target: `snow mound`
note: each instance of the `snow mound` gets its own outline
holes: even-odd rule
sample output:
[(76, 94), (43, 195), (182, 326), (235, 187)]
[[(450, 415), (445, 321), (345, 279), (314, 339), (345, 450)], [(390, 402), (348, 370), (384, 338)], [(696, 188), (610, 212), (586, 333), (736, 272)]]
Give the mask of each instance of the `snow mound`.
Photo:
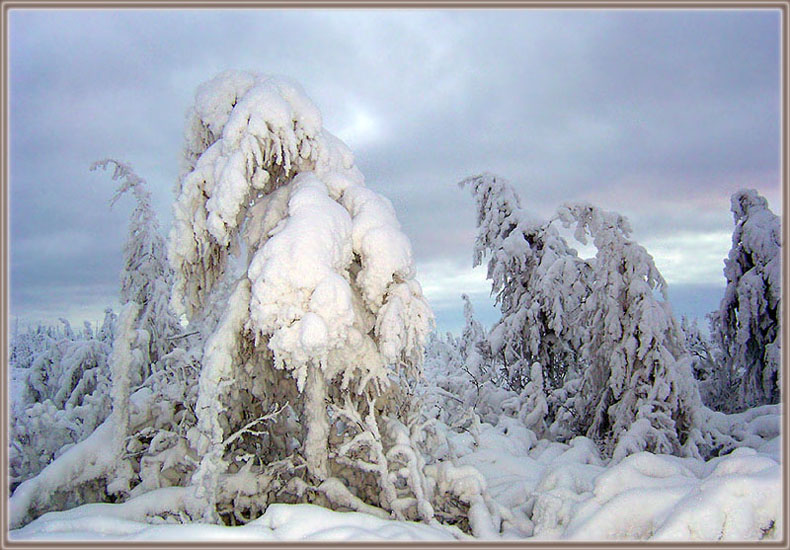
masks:
[(15, 541), (38, 540), (117, 540), (140, 541), (144, 540), (197, 541), (213, 540), (228, 541), (286, 541), (309, 540), (338, 541), (415, 541), (432, 540), (451, 541), (456, 540), (451, 529), (411, 522), (380, 519), (367, 514), (348, 512), (336, 512), (318, 506), (306, 504), (292, 505), (272, 504), (263, 516), (243, 526), (230, 527), (199, 523), (179, 524), (146, 522), (138, 517), (145, 504), (141, 500), (149, 495), (122, 504), (89, 504), (68, 511), (47, 513), (23, 528), (10, 532), (9, 537)]
[[(780, 464), (772, 450), (779, 447), (778, 437), (765, 445), (765, 452), (745, 447), (709, 461), (643, 452), (632, 455), (617, 463), (604, 466), (589, 439), (580, 437), (566, 444), (541, 440), (531, 447), (519, 442), (525, 433), (484, 424), (473, 427), (472, 434), (451, 434), (455, 466), (438, 473), (439, 488), (452, 485), (456, 493), (468, 495), (479, 538), (519, 540), (625, 540), (700, 541), (779, 540), (782, 535), (782, 474)], [(187, 489), (166, 487), (119, 504), (91, 504), (61, 512), (50, 512), (9, 534), (13, 540), (241, 540), (270, 541), (313, 540), (331, 541), (366, 540), (426, 541), (468, 539), (455, 527), (384, 519), (360, 512), (338, 512), (308, 504), (271, 504), (260, 518), (237, 528), (200, 523), (172, 524), (180, 519), (168, 510), (182, 509)], [(477, 496), (484, 487), (491, 500)]]
[(782, 514), (781, 467), (775, 460), (752, 449), (741, 448), (717, 460), (710, 474), (700, 479), (676, 457), (655, 455), (645, 452), (632, 455), (595, 478), (592, 496), (576, 509), (574, 518), (563, 537), (575, 540), (623, 539), (676, 540), (755, 540), (775, 537), (779, 530)]
[[(688, 540), (695, 541), (780, 539), (782, 535), (782, 477), (778, 450), (781, 444), (778, 437), (762, 444), (759, 449), (740, 447), (728, 454), (708, 461), (642, 452), (631, 455), (619, 462), (604, 465), (592, 440), (579, 436), (567, 444), (540, 439), (532, 448), (523, 444), (524, 434), (488, 424), (473, 426), (471, 443), (468, 433), (451, 435), (451, 447), (458, 454), (455, 463), (476, 469), (482, 474), (489, 493), (499, 506), (509, 511), (510, 518), (502, 524), (500, 537), (530, 540)], [(738, 421), (758, 425), (755, 420), (774, 416), (767, 414), (754, 417), (743, 415)]]

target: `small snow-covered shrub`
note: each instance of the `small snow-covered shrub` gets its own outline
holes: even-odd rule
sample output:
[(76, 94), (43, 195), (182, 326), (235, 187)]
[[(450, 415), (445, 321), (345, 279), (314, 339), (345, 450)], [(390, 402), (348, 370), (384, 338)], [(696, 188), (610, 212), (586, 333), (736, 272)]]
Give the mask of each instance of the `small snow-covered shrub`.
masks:
[[(63, 454), (43, 468), (38, 475), (23, 482), (14, 491), (9, 502), (11, 526), (16, 527), (50, 510), (67, 508), (88, 502), (106, 501), (114, 492), (112, 484), (125, 474), (121, 458), (125, 441), (125, 424), (124, 419), (128, 419), (128, 401), (129, 377), (140, 358), (132, 348), (136, 340), (134, 322), (138, 306), (132, 302), (124, 306), (118, 321), (117, 333), (112, 346), (112, 351), (106, 359), (112, 384), (108, 391), (113, 411), (79, 443), (59, 449)], [(71, 412), (67, 406), (64, 413)], [(52, 404), (48, 399), (45, 403)]]
[(455, 428), (467, 428), (476, 414), (482, 421), (496, 424), (501, 415), (508, 413), (512, 416), (518, 413), (518, 405), (513, 402), (518, 400), (518, 393), (507, 387), (507, 379), (491, 355), (486, 331), (474, 317), (473, 306), (465, 293), (462, 297), (464, 304), (465, 325), (460, 337), (455, 337), (450, 334), (443, 338), (433, 334), (426, 349), (426, 376), (430, 380), (427, 391), (426, 411), (434, 409), (439, 420)]
[(12, 380), (9, 432), (9, 471), (12, 490), (21, 482), (34, 476), (69, 447), (87, 437), (110, 413), (110, 383), (107, 359), (111, 350), (113, 315), (108, 311), (101, 331), (96, 336), (91, 329), (75, 334), (68, 323), (63, 319), (63, 329), (39, 327), (18, 335), (11, 340), (10, 368)]

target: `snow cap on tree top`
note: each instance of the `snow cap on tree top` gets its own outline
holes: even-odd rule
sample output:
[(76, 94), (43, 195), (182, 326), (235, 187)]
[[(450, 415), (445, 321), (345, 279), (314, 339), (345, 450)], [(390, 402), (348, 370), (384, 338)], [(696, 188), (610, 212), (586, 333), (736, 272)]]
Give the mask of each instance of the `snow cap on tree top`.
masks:
[(749, 215), (752, 210), (759, 209), (767, 209), (768, 205), (767, 200), (754, 189), (742, 189), (731, 195), (731, 210), (734, 216), (734, 220), (736, 223), (741, 219)]
[[(348, 350), (376, 349), (377, 357), (357, 358), (355, 365), (407, 362), (417, 365), (433, 317), (416, 280), (410, 242), (402, 231), (390, 201), (367, 187), (348, 147), (323, 128), (319, 111), (297, 84), (281, 78), (229, 70), (199, 87), (186, 136), (185, 159), (189, 167), (181, 180), (170, 241), (170, 259), (176, 274), (174, 301), (191, 319), (220, 318), (209, 311), (214, 303), (227, 301), (227, 292), (242, 276), (249, 280), (250, 294), (244, 326), (258, 342), (264, 341), (274, 355), (276, 365), (294, 370), (299, 386), (305, 381), (307, 364), (341, 363), (337, 358)], [(367, 338), (376, 340), (376, 346), (360, 344)]]

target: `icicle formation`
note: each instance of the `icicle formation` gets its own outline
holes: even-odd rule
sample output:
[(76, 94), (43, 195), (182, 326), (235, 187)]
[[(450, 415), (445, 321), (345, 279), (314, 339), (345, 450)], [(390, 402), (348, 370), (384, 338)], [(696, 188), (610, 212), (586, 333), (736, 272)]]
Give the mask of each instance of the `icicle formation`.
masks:
[(728, 283), (719, 310), (712, 315), (712, 333), (723, 352), (722, 361), (725, 367), (739, 374), (736, 408), (740, 409), (779, 402), (781, 352), (780, 325), (781, 299), (781, 220), (769, 210), (766, 199), (753, 190), (740, 190), (731, 196), (731, 205), (735, 226), (732, 238), (732, 247), (725, 262), (724, 275)]
[[(173, 304), (206, 338), (198, 402), (198, 431), (192, 438), (203, 459), (193, 480), (209, 505), (204, 517), (215, 518), (211, 501), (220, 492), (219, 477), (231, 461), (250, 461), (236, 442), (237, 453), (226, 444), (226, 438), (250, 419), (251, 410), (262, 416), (273, 406), (290, 406), (264, 435), (269, 460), (305, 461), (308, 475), (301, 481), (333, 502), (363, 508), (361, 499), (343, 492), (331, 478), (340, 474), (337, 459), (379, 480), (380, 487), (363, 498), (390, 509), (400, 509), (378, 433), (377, 417), (395, 412), (391, 374), (418, 376), (424, 345), (433, 317), (413, 273), (411, 246), (400, 228), (390, 201), (367, 188), (347, 146), (323, 129), (319, 112), (295, 83), (245, 72), (226, 72), (199, 87), (186, 132), (185, 169), (174, 210), (174, 225), (170, 235), (169, 256), (175, 274)], [(228, 394), (253, 395), (253, 407), (245, 409), (229, 401)], [(296, 414), (305, 432), (295, 434), (288, 414)], [(299, 442), (298, 458), (286, 456), (294, 438)], [(289, 490), (302, 496), (306, 489), (298, 483)]]

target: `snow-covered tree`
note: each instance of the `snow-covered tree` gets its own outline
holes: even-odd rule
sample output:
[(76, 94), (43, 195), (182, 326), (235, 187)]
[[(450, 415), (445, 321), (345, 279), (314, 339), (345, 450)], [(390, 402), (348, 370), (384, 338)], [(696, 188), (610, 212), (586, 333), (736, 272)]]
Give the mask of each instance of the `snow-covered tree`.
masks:
[(187, 433), (196, 423), (197, 374), (199, 361), (194, 350), (202, 346), (200, 335), (182, 328), (170, 305), (173, 271), (167, 258), (165, 241), (161, 234), (146, 181), (137, 174), (130, 165), (113, 159), (107, 159), (94, 163), (92, 169), (113, 169), (112, 178), (119, 183), (111, 201), (113, 205), (124, 193), (131, 192), (137, 201), (130, 216), (122, 270), (120, 298), (126, 311), (134, 311), (132, 320), (126, 312), (123, 338), (114, 344), (111, 365), (113, 373), (113, 438), (125, 441), (121, 459), (115, 469), (115, 483), (107, 489), (122, 496), (134, 496), (163, 487), (185, 485), (194, 470), (195, 453), (189, 449)]
[[(438, 518), (468, 526), (474, 533), (490, 533), (503, 519), (479, 482), (467, 483), (468, 472), (449, 463), (436, 463), (425, 449), (439, 445), (442, 437), (422, 411), (419, 381), (423, 349), (433, 318), (414, 276), (410, 247), (387, 200), (365, 187), (348, 148), (321, 128), (320, 115), (297, 86), (284, 80), (230, 71), (199, 88), (192, 112), (168, 253), (175, 275), (171, 302), (188, 323), (185, 333), (163, 338), (177, 345), (151, 362), (151, 337), (143, 316), (146, 293), (130, 293), (116, 327), (97, 330), (100, 341), (113, 337), (111, 362), (113, 414), (85, 439), (69, 448), (38, 475), (21, 484), (10, 499), (11, 523), (17, 527), (53, 507), (112, 499), (140, 501), (146, 517), (180, 521), (191, 519), (244, 523), (259, 516), (271, 502), (310, 502), (387, 517), (433, 521)], [(132, 171), (120, 165), (121, 190), (142, 189)], [(151, 373), (141, 381), (133, 376), (147, 361)], [(146, 238), (143, 230), (130, 233), (130, 240)], [(127, 250), (146, 248), (132, 241)], [(159, 307), (155, 322), (168, 313)]]
[[(581, 351), (586, 363), (579, 392), (574, 404), (578, 426), (589, 437), (599, 442), (607, 453), (618, 459), (643, 449), (658, 453), (699, 455), (698, 446), (703, 443), (700, 412), (702, 404), (692, 372), (690, 359), (684, 349), (683, 335), (666, 299), (666, 284), (647, 251), (629, 238), (631, 226), (620, 214), (605, 211), (586, 203), (563, 205), (556, 215), (567, 226), (575, 226), (575, 237), (584, 244), (589, 234), (597, 250), (592, 266), (591, 289), (583, 304), (582, 321), (586, 335)], [(655, 291), (662, 293), (664, 301), (656, 300)]]
[(465, 323), (462, 332), (459, 344), (461, 359), (465, 362), (471, 377), (478, 378), (484, 375), (491, 368), (486, 363), (486, 357), (487, 353), (485, 349), (487, 342), (486, 331), (481, 324), (474, 316), (474, 308), (468, 295), (463, 293), (461, 297), (464, 304), (463, 314)]
[(503, 315), (490, 332), (491, 352), (500, 356), (505, 366), (511, 387), (519, 391), (529, 382), (531, 366), (536, 362), (542, 365), (544, 382), (548, 391), (562, 386), (567, 370), (578, 363), (580, 342), (577, 328), (581, 301), (588, 292), (589, 267), (566, 242), (551, 223), (536, 219), (522, 210), (518, 196), (510, 183), (500, 176), (486, 173), (463, 180), (459, 185), (470, 189), (476, 202), (478, 231), (475, 242), (473, 265), (479, 265), (484, 257), (488, 258), (488, 277), (491, 281), (493, 295)]
[(546, 388), (543, 378), (543, 369), (540, 363), (534, 362), (530, 370), (530, 381), (525, 387), (523, 393), (526, 397), (526, 401), (519, 412), (519, 417), (525, 426), (535, 432), (538, 436), (542, 436), (546, 435), (548, 428), (547, 418), (549, 411)]
[[(468, 295), (462, 293), (461, 297), (464, 304), (463, 312), (465, 323), (460, 337), (457, 341), (459, 355), (457, 363), (453, 366), (462, 370), (465, 375), (467, 388), (474, 387), (476, 395), (473, 401), (473, 409), (487, 401), (484, 394), (490, 393), (490, 388), (500, 382), (501, 374), (493, 357), (487, 331), (474, 316), (474, 308)], [(491, 403), (485, 405), (490, 409)]]
[[(177, 387), (162, 388), (161, 383), (172, 360), (174, 334), (181, 331), (176, 318), (168, 308), (172, 272), (167, 261), (164, 244), (145, 182), (128, 165), (110, 159), (94, 164), (93, 169), (114, 166), (113, 180), (121, 181), (111, 203), (131, 189), (138, 201), (129, 221), (129, 234), (124, 249), (124, 266), (121, 272), (120, 296), (125, 306), (120, 320), (107, 308), (102, 326), (95, 331), (87, 323), (78, 335), (67, 320), (62, 318), (62, 337), (48, 344), (31, 362), (24, 375), (24, 383), (12, 406), (15, 411), (12, 427), (12, 477), (16, 483), (41, 472), (49, 481), (36, 490), (43, 493), (30, 502), (30, 510), (20, 508), (21, 517), (29, 517), (68, 502), (72, 505), (109, 498), (113, 494), (128, 492), (130, 482), (138, 486), (147, 452), (136, 462), (126, 460), (126, 445), (136, 442), (130, 421), (128, 398), (143, 382), (148, 384), (147, 392), (160, 388), (156, 402), (159, 410), (153, 425), (146, 426), (161, 438), (173, 425), (166, 410), (171, 401), (167, 396), (179, 392)], [(113, 437), (113, 469), (95, 469), (92, 474), (61, 481), (66, 485), (53, 483), (52, 474), (43, 474), (47, 466), (77, 444), (86, 440), (101, 426)], [(116, 339), (116, 322), (121, 322), (121, 335)], [(68, 501), (62, 500), (64, 491), (69, 493)]]
[[(700, 429), (701, 403), (680, 329), (666, 301), (656, 300), (654, 291), (664, 292), (665, 283), (645, 249), (629, 239), (630, 226), (622, 216), (585, 204), (563, 205), (549, 221), (540, 221), (524, 214), (514, 188), (499, 176), (485, 174), (463, 180), (460, 185), (470, 187), (477, 202), (478, 233), (475, 245), (475, 265), (488, 255), (488, 276), (503, 316), (490, 333), (491, 349), (500, 352), (509, 370), (511, 386), (544, 391), (544, 396), (532, 396), (528, 409), (535, 412), (529, 416), (531, 428), (563, 438), (582, 433), (598, 442), (608, 455), (618, 458), (639, 450), (695, 455), (706, 441)], [(555, 220), (575, 229), (575, 238), (584, 245), (591, 236), (598, 252), (590, 262), (579, 258), (554, 225)], [(531, 372), (541, 366), (542, 377)]]
[(753, 190), (741, 190), (731, 196), (731, 205), (735, 226), (732, 238), (732, 247), (725, 262), (724, 273), (727, 285), (718, 311), (712, 315), (712, 334), (722, 351), (721, 360), (727, 370), (734, 372), (739, 380), (737, 388), (737, 408), (742, 409), (764, 404), (779, 403), (780, 397), (781, 334), (780, 327), (781, 303), (781, 220), (769, 210), (766, 199)]
[(112, 179), (119, 183), (111, 200), (113, 206), (126, 192), (132, 192), (136, 202), (128, 223), (128, 235), (124, 247), (124, 263), (121, 273), (120, 303), (135, 302), (139, 307), (137, 329), (141, 331), (141, 336), (148, 340), (146, 347), (147, 355), (143, 362), (143, 372), (139, 374), (138, 384), (150, 374), (150, 366), (166, 355), (173, 347), (172, 337), (181, 332), (178, 320), (169, 308), (172, 271), (167, 260), (165, 241), (161, 234), (156, 214), (151, 203), (151, 194), (144, 179), (139, 176), (129, 164), (113, 159), (104, 159), (93, 164), (91, 170), (113, 168)]
[(701, 399), (706, 406), (718, 411), (730, 412), (733, 408), (736, 382), (736, 378), (729, 365), (717, 359), (716, 348), (707, 336), (703, 335), (696, 319), (691, 320), (684, 316), (681, 319), (681, 328), (685, 342), (685, 347), (691, 358), (694, 376), (698, 383)]
[(207, 520), (246, 521), (273, 500), (323, 502), (331, 506), (426, 520), (433, 516), (418, 446), (421, 432), (409, 388), (417, 376), (432, 316), (415, 277), (410, 247), (389, 201), (366, 187), (347, 147), (323, 128), (320, 113), (297, 85), (288, 81), (244, 72), (226, 72), (199, 87), (186, 131), (185, 168), (179, 186), (168, 252), (175, 274), (173, 305), (188, 317), (190, 330), (200, 331), (204, 338), (196, 406), (197, 425), (188, 436), (201, 461), (192, 478), (196, 499), (191, 510)]

